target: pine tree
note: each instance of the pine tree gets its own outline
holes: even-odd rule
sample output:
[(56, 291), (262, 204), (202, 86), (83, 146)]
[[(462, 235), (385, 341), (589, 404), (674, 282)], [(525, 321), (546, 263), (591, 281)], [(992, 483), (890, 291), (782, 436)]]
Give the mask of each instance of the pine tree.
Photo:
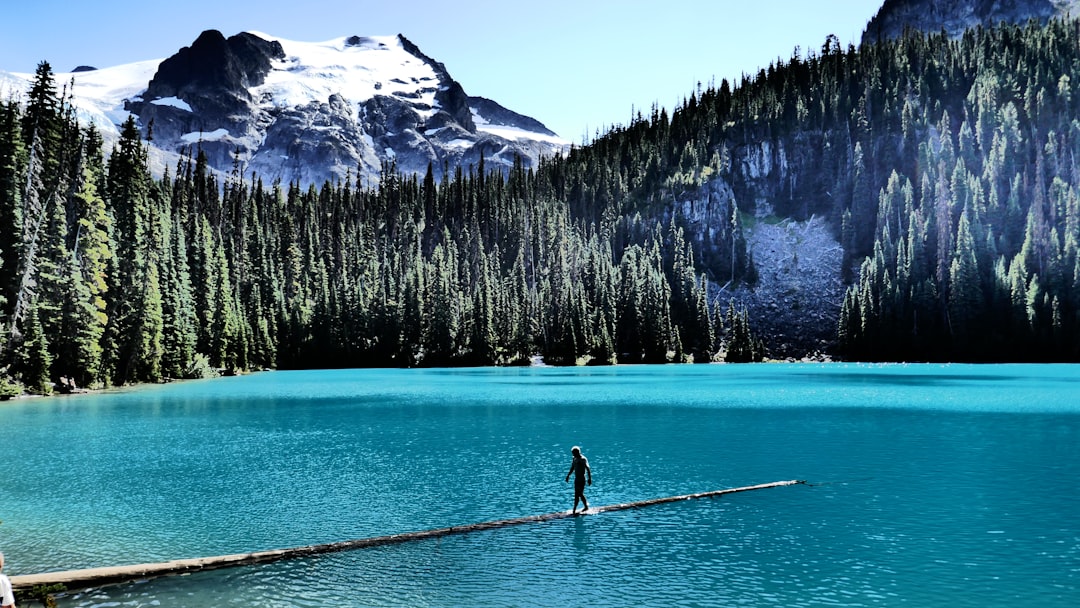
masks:
[(80, 285), (82, 278), (74, 269), (72, 257), (67, 247), (67, 221), (64, 206), (58, 203), (47, 206), (48, 219), (42, 229), (39, 246), (35, 248), (34, 275), (35, 293), (35, 309), (43, 334), (50, 344), (51, 378), (83, 376), (78, 370), (77, 347), (73, 342), (75, 336), (72, 331), (78, 326), (74, 317), (78, 310), (81, 296), (85, 296), (86, 288)]
[(19, 104), (13, 101), (0, 101), (0, 312), (0, 320), (7, 315), (16, 295), (17, 271), (20, 265), (22, 246), (22, 195), (27, 151), (21, 135), (21, 113)]
[(161, 282), (162, 302), (162, 375), (167, 378), (182, 378), (190, 376), (195, 359), (197, 342), (196, 315), (188, 266), (186, 240), (179, 214), (175, 214), (166, 235), (168, 251), (163, 269)]
[(210, 328), (209, 334), (210, 340), (209, 349), (210, 365), (234, 373), (238, 368), (239, 330), (239, 320), (234, 305), (232, 284), (224, 248), (220, 240), (214, 239), (211, 249), (211, 275), (214, 279), (213, 294), (209, 312)]
[(11, 310), (8, 322), (8, 333), (11, 339), (17, 342), (21, 335), (20, 324), (29, 307), (36, 297), (38, 248), (43, 226), (45, 226), (49, 215), (49, 205), (52, 199), (46, 191), (43, 175), (45, 151), (43, 147), (42, 138), (34, 137), (31, 141), (24, 185), (22, 192), (21, 229), (15, 238), (12, 249), (18, 252), (18, 264), (11, 288), (10, 304)]
[(39, 319), (36, 301), (29, 304), (27, 313), (26, 328), (15, 358), (20, 362), (18, 374), (22, 384), (28, 392), (46, 395), (52, 392), (52, 383), (50, 377), (50, 371), (52, 364), (52, 357), (49, 347), (49, 342)]
[(93, 127), (86, 130), (80, 166), (81, 171), (72, 201), (76, 224), (70, 269), (72, 292), (65, 303), (69, 308), (65, 316), (71, 321), (64, 334), (72, 337), (75, 362), (72, 372), (79, 386), (92, 386), (99, 383), (103, 353), (102, 341), (107, 321), (106, 306), (106, 295), (108, 291), (108, 265), (113, 255), (109, 235), (111, 223), (104, 200), (97, 189), (104, 172), (101, 156), (101, 138)]
[(50, 65), (46, 62), (40, 62), (37, 67), (29, 92), (22, 124), (22, 140), (27, 143), (34, 157), (33, 161), (38, 165), (35, 172), (40, 180), (38, 197), (45, 201), (61, 194), (61, 157), (64, 156), (65, 103), (57, 94), (54, 77)]
[(963, 343), (968, 343), (970, 333), (978, 330), (978, 320), (982, 317), (983, 305), (983, 296), (981, 287), (979, 266), (975, 250), (975, 240), (971, 232), (968, 208), (961, 216), (956, 239), (957, 247), (950, 268), (949, 293), (949, 318), (953, 335)]
[(150, 187), (146, 153), (133, 117), (129, 118), (122, 128), (121, 138), (109, 161), (107, 183), (108, 195), (115, 213), (116, 267), (115, 289), (111, 290), (108, 315), (116, 341), (112, 382), (118, 385), (133, 381), (155, 381), (161, 378), (162, 334), (163, 329), (159, 269), (161, 219), (151, 206), (149, 191)]
[(764, 348), (762, 342), (752, 334), (749, 322), (749, 315), (745, 307), (736, 310), (734, 302), (729, 302), (726, 325), (729, 329), (726, 354), (724, 360), (731, 363), (761, 362), (764, 358)]
[(457, 263), (456, 250), (448, 232), (444, 232), (444, 244), (437, 245), (432, 256), (430, 274), (433, 278), (431, 285), (431, 308), (425, 352), (425, 361), (432, 365), (446, 365), (454, 361), (460, 355), (461, 307), (455, 279)]

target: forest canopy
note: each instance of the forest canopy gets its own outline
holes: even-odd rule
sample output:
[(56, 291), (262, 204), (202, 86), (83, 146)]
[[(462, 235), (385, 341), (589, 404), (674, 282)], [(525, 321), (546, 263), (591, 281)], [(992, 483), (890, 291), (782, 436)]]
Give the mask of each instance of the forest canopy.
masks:
[[(349, 179), (318, 185), (265, 183), (237, 167), (226, 177), (213, 173), (197, 146), (163, 176), (150, 175), (144, 131), (130, 118), (110, 151), (93, 125), (79, 125), (67, 94), (43, 61), (25, 98), (0, 101), (0, 365), (6, 380), (43, 393), (54, 385), (101, 386), (199, 376), (210, 372), (299, 367), (501, 365), (528, 363), (535, 355), (555, 364), (762, 360), (769, 338), (751, 332), (757, 321), (724, 298), (720, 286), (754, 283), (757, 273), (742, 222), (762, 200), (787, 218), (827, 217), (842, 248), (849, 288), (839, 308), (834, 355), (856, 360), (1076, 360), (1080, 353), (1079, 102), (1071, 84), (1080, 81), (1080, 21), (971, 30), (960, 39), (913, 33), (900, 40), (843, 49), (830, 37), (819, 51), (778, 62), (733, 86), (726, 81), (696, 91), (671, 113), (657, 107), (565, 154), (502, 172), (479, 166), (443, 169), (448, 179), (403, 174), (386, 165), (376, 186)], [(792, 166), (784, 176), (752, 176), (741, 160), (764, 141), (785, 152)], [(736, 195), (711, 204), (711, 223), (682, 211), (719, 179)]]

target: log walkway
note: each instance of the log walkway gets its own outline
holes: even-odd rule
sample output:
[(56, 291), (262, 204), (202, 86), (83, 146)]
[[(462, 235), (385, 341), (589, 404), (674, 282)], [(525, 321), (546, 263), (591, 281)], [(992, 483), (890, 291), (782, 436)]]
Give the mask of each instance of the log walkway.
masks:
[[(321, 554), (397, 544), (409, 542), (574, 517), (568, 510), (553, 513), (383, 536), (290, 548), (209, 557), (173, 560), (165, 562), (63, 571), (11, 576), (10, 580), (15, 590), (28, 590), (40, 585), (63, 584), (67, 590), (86, 589), (169, 575), (183, 574), (207, 570), (266, 563)], [(589, 509), (588, 515), (634, 509), (681, 501), (716, 497), (733, 493), (806, 483), (800, 480), (790, 480), (677, 496), (651, 499), (597, 507)]]

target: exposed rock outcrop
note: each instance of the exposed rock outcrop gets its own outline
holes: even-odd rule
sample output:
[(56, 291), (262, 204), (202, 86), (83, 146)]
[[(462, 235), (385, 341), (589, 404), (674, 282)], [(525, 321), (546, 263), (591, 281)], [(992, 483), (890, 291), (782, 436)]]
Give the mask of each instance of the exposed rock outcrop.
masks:
[[(772, 201), (762, 197), (757, 203), (758, 217), (751, 219), (743, 230), (749, 255), (753, 258), (758, 277), (753, 286), (742, 283), (717, 285), (711, 294), (714, 304), (726, 308), (730, 302), (747, 309), (754, 322), (753, 331), (764, 340), (768, 356), (775, 358), (802, 358), (828, 352), (835, 338), (838, 315), (844, 292), (841, 270), (843, 251), (825, 218), (814, 214), (804, 220), (781, 219), (766, 211), (772, 209)], [(692, 245), (698, 260), (706, 261), (718, 256), (717, 244), (731, 242), (721, 231), (729, 224), (732, 204), (747, 212), (753, 206), (741, 203), (727, 179), (747, 180), (761, 179), (784, 166), (786, 155), (773, 156), (774, 146), (753, 146), (731, 176), (712, 179), (673, 207), (672, 211), (686, 227), (686, 238)]]
[(1033, 19), (1043, 22), (1056, 17), (1080, 17), (1080, 0), (885, 0), (884, 4), (868, 25), (862, 37), (863, 44), (900, 37), (907, 28), (927, 33), (945, 32), (951, 37), (960, 37), (966, 29), (981, 25), (985, 27), (995, 26), (1003, 22), (1021, 24)]
[(806, 221), (759, 222), (746, 230), (747, 244), (758, 270), (758, 281), (752, 286), (740, 285), (737, 289), (722, 289), (715, 295), (722, 304), (730, 300), (741, 306), (745, 306), (754, 322), (753, 331), (764, 338), (768, 355), (773, 358), (801, 358), (829, 352), (835, 338), (840, 307), (845, 289), (841, 276), (842, 250), (823, 217), (814, 216)]

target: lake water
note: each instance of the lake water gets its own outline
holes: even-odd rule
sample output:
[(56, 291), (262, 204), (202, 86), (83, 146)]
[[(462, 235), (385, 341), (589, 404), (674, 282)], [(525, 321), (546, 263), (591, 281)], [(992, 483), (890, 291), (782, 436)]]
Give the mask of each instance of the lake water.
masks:
[(187, 575), (78, 593), (61, 598), (61, 606), (751, 606), (867, 606), (1076, 607), (1080, 594), (1080, 367), (1063, 365), (909, 365), (772, 364), (740, 365), (430, 370), (360, 370), (280, 372), (134, 389), (115, 393), (0, 403), (0, 545), (9, 575), (245, 552), (367, 537), (568, 510), (573, 486), (564, 482), (572, 445), (581, 445), (596, 477), (587, 494), (593, 506), (802, 478), (814, 485), (783, 487), (256, 566)]

